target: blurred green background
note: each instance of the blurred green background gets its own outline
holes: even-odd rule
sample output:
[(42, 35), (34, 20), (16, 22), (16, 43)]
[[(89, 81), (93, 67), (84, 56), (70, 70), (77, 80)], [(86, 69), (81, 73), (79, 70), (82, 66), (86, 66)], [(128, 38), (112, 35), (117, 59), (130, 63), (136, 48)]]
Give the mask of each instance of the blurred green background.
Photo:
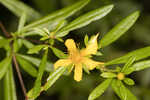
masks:
[[(89, 11), (100, 7), (109, 4), (114, 4), (115, 6), (111, 13), (110, 13), (105, 17), (101, 20), (99, 20), (83, 28), (74, 31), (66, 37), (63, 39), (70, 38), (74, 38), (76, 42), (82, 41), (82, 44), (85, 34), (87, 34), (90, 36), (99, 32), (101, 37), (105, 34), (122, 19), (137, 9), (141, 11), (141, 15), (140, 17), (134, 26), (124, 35), (121, 38), (111, 45), (100, 51), (102, 51), (104, 55), (101, 57), (96, 58), (103, 61), (108, 61), (114, 58), (119, 57), (133, 50), (144, 47), (150, 45), (150, 0), (91, 0), (91, 2), (85, 7), (80, 11), (78, 13), (74, 14), (74, 16), (69, 18), (68, 20), (72, 20), (80, 15)], [(84, 72), (83, 80), (79, 83), (73, 80), (73, 72), (71, 75), (62, 77), (46, 92), (41, 93), (41, 96), (36, 100), (87, 100), (88, 96), (89, 93), (99, 84), (104, 80), (100, 78), (100, 74), (98, 70), (94, 70), (93, 72), (92, 70), (90, 75), (85, 74)], [(150, 100), (150, 69), (147, 69), (142, 71), (131, 74), (130, 77), (135, 80), (136, 85), (129, 87), (130, 90), (137, 96), (139, 100)], [(78, 1), (79, 0), (21, 0), (25, 3), (29, 5), (39, 11), (42, 15), (46, 15), (52, 12), (72, 4)], [(18, 21), (18, 18), (12, 14), (9, 10), (2, 5), (0, 3), (0, 22), (1, 20), (9, 32), (12, 32), (16, 30)], [(112, 92), (111, 88), (109, 88), (98, 100), (119, 100), (119, 98)], [(34, 79), (24, 72), (22, 71), (23, 76), (25, 84), (28, 90), (33, 86)], [(23, 100), (23, 96), (17, 76), (15, 75), (16, 85), (18, 100)], [(5, 56), (4, 53), (0, 53), (0, 61)], [(52, 54), (51, 60), (55, 61), (57, 58)], [(64, 45), (58, 43), (62, 49), (65, 49)], [(0, 52), (4, 52), (4, 50), (0, 48)], [(0, 84), (0, 88), (2, 88), (1, 82)], [(1, 30), (0, 35), (3, 35)], [(0, 97), (1, 95), (1, 90), (0, 92)], [(25, 50), (21, 51), (22, 52)]]

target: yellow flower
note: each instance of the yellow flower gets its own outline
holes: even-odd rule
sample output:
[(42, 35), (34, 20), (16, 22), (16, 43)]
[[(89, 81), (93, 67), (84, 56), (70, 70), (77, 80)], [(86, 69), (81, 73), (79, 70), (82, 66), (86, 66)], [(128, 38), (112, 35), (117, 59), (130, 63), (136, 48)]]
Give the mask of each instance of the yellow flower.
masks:
[(95, 61), (91, 59), (90, 60), (91, 55), (96, 54), (97, 52), (98, 46), (97, 41), (98, 33), (97, 35), (92, 37), (89, 41), (87, 46), (86, 47), (86, 48), (80, 50), (77, 48), (75, 43), (73, 39), (67, 39), (65, 42), (65, 46), (67, 47), (69, 55), (67, 59), (61, 59), (55, 62), (57, 63), (54, 64), (54, 68), (56, 69), (61, 66), (69, 66), (67, 65), (73, 64), (74, 68), (75, 66), (74, 73), (74, 78), (76, 81), (80, 81), (82, 78), (82, 69), (83, 65), (86, 65), (87, 69), (90, 70), (94, 69), (95, 67), (99, 65), (103, 65), (105, 63)]

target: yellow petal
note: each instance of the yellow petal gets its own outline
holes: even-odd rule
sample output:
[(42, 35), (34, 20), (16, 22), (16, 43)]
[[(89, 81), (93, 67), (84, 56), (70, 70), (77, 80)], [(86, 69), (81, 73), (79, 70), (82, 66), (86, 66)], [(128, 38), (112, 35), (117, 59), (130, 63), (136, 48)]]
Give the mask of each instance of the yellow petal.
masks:
[(76, 45), (73, 39), (67, 39), (65, 42), (65, 44), (70, 54), (71, 52), (71, 54), (77, 51)]
[(98, 34), (92, 37), (91, 38), (89, 41), (89, 42), (86, 48), (82, 50), (81, 49), (81, 54), (84, 56), (93, 55), (91, 54), (96, 54), (98, 47), (97, 40)]
[(67, 66), (72, 63), (70, 59), (62, 59), (57, 61), (56, 61), (54, 65), (55, 70), (56, 69), (61, 66)]
[(81, 79), (82, 81), (82, 64), (80, 63), (81, 64), (77, 64), (75, 65), (74, 76), (74, 80), (78, 81), (78, 83)]
[(98, 62), (88, 58), (84, 58), (83, 61), (83, 62), (89, 70), (92, 70), (99, 65), (103, 65), (105, 63), (101, 62)]

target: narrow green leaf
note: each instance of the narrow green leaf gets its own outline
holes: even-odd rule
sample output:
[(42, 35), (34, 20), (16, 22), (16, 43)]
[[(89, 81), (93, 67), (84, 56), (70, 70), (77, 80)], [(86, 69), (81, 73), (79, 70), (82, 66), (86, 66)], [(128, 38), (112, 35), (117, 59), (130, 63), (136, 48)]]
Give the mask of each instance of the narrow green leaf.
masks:
[(114, 79), (112, 82), (112, 87), (116, 94), (119, 96), (121, 100), (137, 100), (137, 98), (125, 87), (121, 81), (117, 80)]
[(135, 70), (132, 66), (130, 67), (125, 71), (127, 72), (124, 72), (126, 76), (127, 75), (128, 75), (135, 71)]
[(30, 62), (26, 60), (21, 57), (17, 56), (17, 60), (23, 69), (32, 76), (35, 77), (37, 76), (37, 71), (34, 67)]
[(54, 47), (51, 47), (52, 50), (55, 55), (59, 58), (64, 59), (62, 58), (67, 58), (68, 56), (69, 55), (62, 53), (64, 52)]
[(106, 89), (107, 89), (110, 84), (112, 80), (113, 79), (106, 79), (106, 80), (96, 87), (90, 94), (88, 98), (88, 100), (94, 100), (103, 94)]
[[(62, 75), (64, 75), (62, 74), (66, 71), (66, 67), (61, 67), (59, 68), (53, 72), (51, 73), (50, 74), (48, 78), (47, 77), (47, 81), (45, 85), (41, 87), (41, 93), (43, 91), (47, 91), (47, 89), (51, 87), (60, 77)], [(27, 96), (28, 94), (28, 97), (31, 97), (33, 93), (33, 89), (32, 89), (28, 92)], [(37, 98), (38, 94), (36, 97), (32, 98), (33, 99)]]
[(17, 95), (15, 83), (15, 79), (14, 78), (12, 66), (10, 68), (10, 84), (11, 88), (12, 98), (11, 100), (17, 100)]
[(59, 68), (53, 72), (51, 73), (50, 74), (48, 78), (47, 77), (47, 82), (46, 83), (42, 88), (42, 90), (46, 90), (45, 91), (53, 85), (56, 81), (57, 80), (59, 79), (61, 75), (64, 75), (62, 74), (66, 71), (66, 67), (61, 67)]
[(104, 72), (100, 75), (104, 78), (113, 78), (117, 76), (115, 73), (108, 72)]
[(52, 25), (53, 24), (58, 24), (59, 22), (59, 21), (63, 20), (72, 15), (78, 11), (86, 5), (87, 5), (87, 3), (91, 0), (82, 0), (70, 6), (57, 11), (53, 13), (48, 15), (48, 16), (42, 18), (26, 26), (25, 26), (23, 30), (25, 31), (30, 30), (36, 27), (37, 29), (37, 27), (39, 28), (43, 28), (43, 27), (47, 28), (47, 27)]
[[(27, 32), (23, 32), (22, 35), (23, 37), (36, 35), (45, 36), (47, 36), (47, 34), (45, 34), (44, 28), (36, 28), (36, 27), (30, 31), (26, 33)], [(47, 29), (47, 28), (46, 27), (46, 29)], [(21, 31), (22, 31), (22, 30), (21, 29)]]
[[(42, 60), (31, 56), (30, 56), (19, 54), (16, 55), (20, 57), (21, 57), (30, 62), (37, 67), (39, 67), (41, 61)], [(46, 71), (48, 72), (53, 71), (53, 64), (52, 63), (47, 61), (46, 64), (45, 72)]]
[(36, 81), (35, 82), (33, 89), (33, 93), (31, 97), (28, 97), (32, 99), (33, 98), (38, 97), (36, 96), (40, 95), (41, 89), (41, 82), (42, 78), (45, 68), (47, 60), (48, 48), (45, 52), (41, 62), (39, 68)]
[(34, 44), (27, 40), (23, 39), (22, 38), (22, 43), (29, 49), (30, 49), (34, 47)]
[(139, 71), (143, 70), (147, 68), (150, 68), (150, 60), (143, 60), (145, 61), (141, 61), (134, 64), (128, 69), (128, 73), (126, 74), (129, 74), (135, 71)]
[(22, 39), (14, 39), (13, 45), (14, 51), (14, 52), (18, 52), (22, 45)]
[(4, 83), (3, 85), (4, 87), (4, 100), (17, 100), (16, 92), (15, 88), (16, 90), (15, 85), (15, 83), (13, 75), (12, 66), (10, 66), (4, 77), (4, 81), (3, 79)]
[[(66, 66), (67, 69), (66, 70), (63, 74), (64, 75), (68, 75), (66, 76), (70, 75), (71, 71), (73, 70), (74, 66), (73, 64), (68, 64), (70, 65)], [(84, 65), (83, 68), (85, 72), (86, 72), (84, 68)], [(89, 72), (87, 71), (87, 73), (91, 73)]]
[(49, 43), (50, 45), (54, 45), (55, 40), (53, 39), (49, 39)]
[(20, 35), (21, 33), (20, 34), (21, 31), (21, 30), (24, 26), (26, 22), (26, 13), (23, 13), (21, 17), (20, 18), (18, 28), (18, 32)]
[(49, 36), (42, 36), (44, 37), (40, 38), (41, 41), (45, 41), (45, 40), (49, 39)]
[(150, 68), (150, 60), (146, 60), (144, 61), (138, 62), (133, 65), (132, 68), (135, 70), (133, 71), (138, 71), (148, 68)]
[(58, 31), (67, 24), (67, 20), (64, 20), (60, 21), (54, 30), (54, 34), (55, 33)]
[(0, 48), (4, 48), (5, 46), (9, 44), (9, 40), (2, 37), (0, 37)]
[(58, 40), (60, 42), (64, 43), (64, 40), (61, 38), (56, 38), (56, 40)]
[(150, 52), (148, 51), (150, 51), (150, 47), (149, 46), (144, 48), (143, 48), (135, 50), (135, 51), (130, 52), (127, 54), (121, 57), (115, 59), (104, 64), (106, 65), (119, 64), (127, 62), (130, 57), (135, 57), (135, 61), (136, 61), (146, 58), (150, 56)]
[(5, 58), (5, 59), (0, 62), (0, 78), (1, 80), (7, 71), (11, 63), (12, 56), (8, 57)]
[(139, 16), (139, 11), (137, 11), (128, 16), (124, 19), (111, 30), (101, 39), (100, 44), (99, 42), (100, 47), (104, 47), (112, 43), (122, 36), (136, 21)]
[(129, 67), (134, 63), (135, 59), (135, 57), (130, 57), (130, 58), (124, 66), (121, 71), (121, 72), (125, 73), (129, 73), (127, 72)]
[(84, 44), (87, 46), (89, 39), (88, 35), (86, 33), (84, 40)]
[(32, 20), (38, 19), (40, 16), (40, 14), (32, 8), (22, 2), (18, 0), (0, 0), (0, 4), (1, 3), (5, 6), (12, 12), (16, 15), (16, 16), (21, 17), (23, 13), (26, 13), (28, 17), (27, 16), (27, 20), (28, 22)]
[(130, 85), (134, 85), (135, 83), (132, 79), (128, 78), (126, 78), (123, 80), (126, 84)]
[(113, 6), (114, 5), (108, 5), (100, 8), (87, 13), (79, 17), (73, 21), (63, 28), (57, 33), (56, 34), (55, 36), (58, 37), (62, 37), (66, 35), (67, 35), (68, 32), (82, 27), (87, 25), (94, 21), (95, 21), (104, 17), (105, 16), (112, 10)]
[(29, 49), (28, 54), (38, 53), (40, 50), (47, 46), (48, 45), (39, 45), (35, 46)]
[[(82, 64), (83, 70), (88, 74), (90, 74), (90, 72), (86, 65), (84, 64)], [(72, 70), (72, 69), (71, 68), (71, 70)], [(70, 72), (71, 72), (71, 71), (70, 70)]]
[(94, 55), (98, 56), (102, 56), (103, 55), (100, 51), (96, 51), (98, 52)]

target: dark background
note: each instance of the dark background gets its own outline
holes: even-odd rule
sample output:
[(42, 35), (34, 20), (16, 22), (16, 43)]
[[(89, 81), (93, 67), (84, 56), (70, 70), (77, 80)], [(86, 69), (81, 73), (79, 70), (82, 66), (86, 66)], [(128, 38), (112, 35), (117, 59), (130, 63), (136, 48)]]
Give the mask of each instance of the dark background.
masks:
[[(82, 14), (94, 9), (95, 9), (108, 4), (114, 4), (115, 6), (111, 13), (110, 13), (104, 18), (95, 22), (94, 22), (87, 26), (83, 28), (74, 31), (66, 37), (63, 39), (70, 38), (74, 38), (76, 42), (82, 41), (82, 43), (85, 35), (86, 34), (90, 35), (100, 32), (100, 37), (101, 37), (106, 33), (122, 19), (128, 15), (136, 10), (140, 10), (141, 11), (141, 15), (140, 17), (134, 26), (124, 35), (118, 40), (111, 45), (102, 50), (102, 51), (104, 55), (96, 59), (102, 59), (103, 61), (107, 61), (125, 54), (130, 51), (150, 45), (150, 0), (91, 0), (91, 2), (85, 7), (80, 11), (75, 14), (74, 15), (74, 16), (68, 19), (69, 21), (77, 17)], [(83, 80), (79, 83), (73, 80), (73, 72), (71, 75), (62, 77), (57, 81), (55, 85), (52, 86), (47, 92), (43, 92), (39, 98), (37, 99), (40, 100), (87, 100), (88, 96), (88, 95), (102, 80), (99, 75), (100, 75), (99, 71), (95, 70), (93, 71), (92, 71), (90, 75), (85, 74), (84, 72)], [(135, 80), (136, 85), (129, 87), (129, 88), (139, 99), (140, 100), (150, 100), (150, 69), (147, 69), (142, 71), (134, 73), (129, 76), (130, 77)], [(21, 0), (25, 3), (29, 5), (39, 11), (42, 15), (46, 15), (52, 12), (72, 4), (78, 1), (79, 0)], [(0, 22), (1, 20), (9, 32), (13, 32), (17, 29), (18, 18), (12, 14), (9, 10), (2, 5), (0, 3)], [(119, 100), (112, 91), (110, 87), (105, 94), (98, 99), (96, 100)], [(28, 90), (33, 86), (34, 79), (22, 71), (23, 76), (25, 84)], [(23, 96), (16, 74), (15, 75), (17, 94), (19, 99), (17, 100), (22, 100)], [(3, 58), (4, 54), (5, 53), (1, 53), (0, 58), (1, 59)], [(4, 52), (4, 50), (0, 48), (0, 52)], [(1, 31), (0, 30), (0, 35), (3, 35)]]

